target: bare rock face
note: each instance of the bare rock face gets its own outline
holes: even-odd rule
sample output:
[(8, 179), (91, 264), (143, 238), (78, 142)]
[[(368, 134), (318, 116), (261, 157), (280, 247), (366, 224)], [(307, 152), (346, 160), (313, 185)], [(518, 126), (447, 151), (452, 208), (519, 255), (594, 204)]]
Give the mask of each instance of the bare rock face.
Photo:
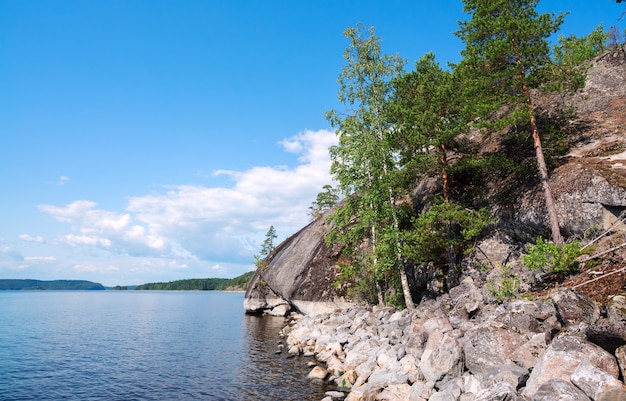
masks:
[(264, 313), (283, 316), (292, 310), (308, 314), (314, 314), (331, 311), (339, 307), (344, 307), (349, 304), (342, 298), (342, 294), (333, 286), (335, 275), (335, 265), (338, 259), (337, 253), (327, 247), (324, 238), (330, 228), (325, 222), (325, 216), (322, 216), (283, 242), (267, 257), (268, 267), (258, 269), (248, 285), (244, 301), (244, 308), (247, 313)]
[[(565, 236), (580, 235), (593, 225), (608, 228), (626, 208), (626, 44), (595, 59), (590, 66), (585, 87), (579, 92), (564, 98), (546, 96), (536, 98), (537, 104), (545, 109), (560, 108), (564, 104), (556, 104), (564, 101), (566, 106), (573, 106), (577, 113), (576, 119), (570, 123), (572, 147), (566, 157), (566, 162), (550, 173), (550, 183), (555, 199), (562, 232)], [(539, 230), (547, 227), (546, 214), (542, 193), (538, 188), (521, 197), (516, 209), (515, 219), (520, 223), (529, 225)]]

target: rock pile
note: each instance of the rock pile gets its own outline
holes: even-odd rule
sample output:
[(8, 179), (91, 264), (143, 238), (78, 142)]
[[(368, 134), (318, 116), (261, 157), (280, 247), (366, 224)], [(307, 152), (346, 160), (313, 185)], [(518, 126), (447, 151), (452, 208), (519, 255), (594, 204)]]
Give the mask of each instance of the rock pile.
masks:
[(556, 290), (543, 301), (515, 300), (500, 305), (487, 302), (488, 297), (468, 278), (445, 295), (423, 302), (414, 311), (375, 307), (352, 307), (325, 314), (301, 316), (284, 330), (289, 353), (313, 356), (322, 363), (311, 371), (310, 378), (337, 383), (337, 391), (329, 392), (324, 401), (344, 398), (349, 401), (364, 400), (457, 401), (546, 401), (550, 400), (595, 401), (626, 401), (626, 395), (626, 297), (616, 296), (603, 308), (579, 292), (566, 289)]

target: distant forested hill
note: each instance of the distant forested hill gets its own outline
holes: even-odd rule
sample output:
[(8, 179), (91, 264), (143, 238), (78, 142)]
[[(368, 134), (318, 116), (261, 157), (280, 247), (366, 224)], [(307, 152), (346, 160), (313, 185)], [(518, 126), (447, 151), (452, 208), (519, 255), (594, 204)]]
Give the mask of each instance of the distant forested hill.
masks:
[(147, 283), (136, 287), (135, 290), (230, 290), (234, 291), (246, 289), (247, 285), (254, 273), (253, 270), (242, 275), (232, 279), (213, 278), (199, 279), (192, 279), (178, 280), (169, 282)]
[(0, 290), (106, 290), (102, 284), (81, 280), (57, 280), (47, 281), (27, 279), (0, 279)]

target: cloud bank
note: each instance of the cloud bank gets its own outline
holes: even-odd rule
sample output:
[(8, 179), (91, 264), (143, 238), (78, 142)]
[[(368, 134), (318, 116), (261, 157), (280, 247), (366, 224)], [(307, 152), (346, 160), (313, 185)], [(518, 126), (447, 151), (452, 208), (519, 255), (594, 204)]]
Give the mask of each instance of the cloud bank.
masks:
[[(72, 269), (81, 272), (105, 272), (109, 274), (134, 271), (146, 274), (191, 269), (205, 277), (218, 273), (223, 276), (237, 275), (252, 267), (252, 257), (258, 250), (266, 232), (271, 224), (277, 229), (280, 240), (308, 224), (308, 207), (325, 184), (332, 184), (328, 148), (337, 143), (335, 133), (326, 130), (302, 132), (279, 143), (285, 151), (297, 155), (296, 166), (259, 166), (243, 171), (219, 170), (212, 173), (218, 176), (228, 176), (232, 186), (210, 187), (199, 185), (178, 185), (165, 187), (155, 193), (129, 198), (125, 208), (122, 212), (99, 209), (96, 202), (89, 200), (76, 200), (63, 206), (41, 204), (38, 209), (56, 220), (70, 225), (69, 232), (61, 234), (48, 242), (56, 247), (71, 250), (91, 250), (93, 261), (76, 263)], [(23, 234), (18, 238), (31, 244), (44, 243), (43, 237)], [(34, 262), (45, 259), (29, 259)]]

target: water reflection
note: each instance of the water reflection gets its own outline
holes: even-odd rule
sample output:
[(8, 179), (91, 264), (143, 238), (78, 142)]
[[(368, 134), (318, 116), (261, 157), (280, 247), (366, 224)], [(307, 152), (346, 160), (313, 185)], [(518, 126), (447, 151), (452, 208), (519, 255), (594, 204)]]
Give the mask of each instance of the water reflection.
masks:
[(306, 377), (311, 368), (307, 367), (307, 363), (314, 360), (310, 358), (299, 357), (289, 357), (287, 351), (279, 352), (278, 344), (283, 340), (279, 335), (280, 330), (286, 325), (286, 319), (277, 317), (245, 315), (244, 320), (244, 337), (242, 353), (244, 365), (240, 378), (241, 386), (241, 400), (269, 400), (294, 401), (298, 400), (307, 401), (318, 401), (324, 398), (324, 393), (334, 388), (322, 383), (309, 381)]

